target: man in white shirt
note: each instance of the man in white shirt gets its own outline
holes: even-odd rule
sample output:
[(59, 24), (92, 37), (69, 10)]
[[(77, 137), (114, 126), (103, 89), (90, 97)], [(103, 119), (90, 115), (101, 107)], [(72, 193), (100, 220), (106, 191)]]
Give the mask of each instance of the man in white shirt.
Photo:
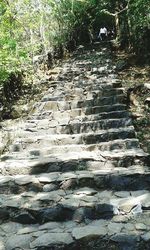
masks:
[(101, 29), (100, 27), (99, 35), (98, 36), (102, 41), (105, 40), (106, 40), (108, 33), (106, 27), (102, 27)]

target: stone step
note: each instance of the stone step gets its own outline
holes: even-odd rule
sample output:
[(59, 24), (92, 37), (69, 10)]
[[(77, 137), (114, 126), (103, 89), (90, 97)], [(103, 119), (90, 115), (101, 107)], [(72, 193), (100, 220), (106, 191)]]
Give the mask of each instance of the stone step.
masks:
[[(52, 157), (61, 161), (84, 160), (105, 161), (109, 160), (114, 161), (120, 161), (129, 160), (129, 163), (133, 161), (134, 163), (134, 158), (141, 159), (141, 161), (145, 162), (149, 161), (148, 160), (149, 155), (142, 150), (137, 148), (133, 148), (131, 149), (127, 149), (123, 151), (122, 149), (118, 149), (111, 151), (101, 151), (97, 150), (93, 151), (89, 151), (73, 152), (74, 151), (66, 153), (65, 155), (62, 153), (61, 152), (53, 154), (49, 154), (49, 153), (38, 156), (33, 152), (27, 157), (30, 159), (41, 159), (39, 158), (51, 159)], [(17, 159), (13, 154), (12, 159), (16, 160), (14, 159), (18, 160)], [(39, 152), (39, 150), (35, 151), (38, 152)], [(17, 158), (20, 159), (20, 156)], [(26, 154), (25, 157), (23, 158), (26, 158)], [(127, 165), (128, 167), (128, 162)]]
[[(117, 115), (121, 115), (119, 114), (123, 112), (125, 112), (126, 115), (126, 111), (127, 113), (126, 108), (127, 108), (125, 104), (118, 104), (114, 105), (111, 105), (97, 106), (82, 108), (75, 109), (71, 110), (63, 111), (54, 111), (52, 114), (52, 118), (56, 120), (69, 120), (69, 121), (77, 116), (82, 116), (98, 114), (105, 118), (108, 115), (106, 114), (107, 112), (109, 113), (108, 116), (111, 115), (111, 112), (114, 112), (114, 119), (115, 117), (115, 111), (120, 113), (117, 113), (116, 114)], [(108, 119), (110, 119), (109, 116)], [(129, 116), (129, 113), (128, 114)]]
[(139, 148), (133, 148), (129, 149), (124, 150), (120, 149), (115, 149), (112, 151), (102, 151), (98, 150), (90, 151), (70, 151), (65, 154), (60, 152), (58, 153), (50, 154), (43, 152), (39, 149), (30, 150), (29, 154), (21, 152), (17, 152), (4, 154), (1, 158), (1, 162), (0, 169), (1, 173), (5, 175), (8, 173), (12, 174), (20, 172), (24, 174), (33, 173), (38, 173), (46, 171), (51, 172), (56, 171), (62, 169), (66, 172), (67, 171), (81, 169), (90, 169), (91, 167), (95, 167), (92, 162), (101, 165), (99, 166), (112, 162), (112, 165), (117, 166), (122, 166), (127, 167), (134, 163), (138, 163), (143, 164), (149, 162), (149, 155)]
[[(80, 86), (81, 87), (77, 87), (73, 84), (71, 83), (70, 85), (67, 81), (66, 85), (65, 83), (62, 89), (62, 86), (58, 86), (56, 90), (56, 96), (57, 94), (57, 93), (61, 92), (65, 94), (71, 94), (78, 95), (83, 94), (81, 95), (87, 94), (91, 95), (90, 94), (96, 95), (100, 97), (103, 96), (108, 97), (110, 96), (123, 94), (125, 91), (126, 90), (122, 87), (113, 87), (113, 84), (105, 84), (98, 82), (96, 84), (94, 80), (93, 83), (94, 84), (86, 84), (88, 82), (85, 82), (85, 84), (84, 88), (81, 83)], [(97, 87), (97, 89), (94, 88)]]
[(128, 139), (135, 138), (135, 132), (133, 126), (129, 126), (124, 128), (121, 127), (117, 129), (115, 129), (101, 130), (96, 133), (86, 133), (70, 135), (71, 134), (51, 134), (49, 135), (48, 131), (45, 132), (48, 132), (40, 136), (38, 132), (36, 133), (29, 132), (28, 134), (26, 131), (26, 137), (32, 138), (32, 133), (34, 141), (35, 139), (39, 141), (38, 142), (39, 144), (41, 139), (46, 140), (48, 139), (49, 145), (57, 145), (76, 144), (93, 144), (110, 141), (118, 139)]
[[(98, 90), (92, 91), (93, 96), (94, 95), (96, 95), (96, 98), (103, 96), (109, 97), (110, 96), (116, 95), (120, 95), (124, 94), (124, 88), (107, 88), (107, 85), (104, 89), (102, 86), (98, 88), (100, 89)], [(89, 94), (91, 93), (91, 92), (91, 90), (86, 93)]]
[[(49, 83), (50, 88), (47, 91), (45, 95), (46, 96), (51, 93), (55, 91), (57, 96), (62, 90), (62, 93), (68, 93), (73, 91), (74, 93), (74, 90), (77, 95), (83, 93), (85, 92), (83, 91), (88, 91), (92, 92), (93, 91), (97, 91), (97, 92), (106, 90), (106, 92), (113, 91), (124, 90), (124, 88), (122, 88), (121, 83), (117, 83), (110, 79), (106, 80), (106, 77), (104, 81), (104, 82), (99, 79), (95, 79), (87, 80), (89, 79), (83, 80), (84, 79), (76, 80), (71, 81), (73, 82), (63, 81), (53, 81)], [(80, 89), (80, 93), (79, 91)]]
[(124, 118), (128, 118), (130, 117), (130, 113), (127, 111), (113, 111), (111, 112), (106, 112), (98, 114), (97, 113), (95, 114), (91, 114), (90, 116), (90, 114), (86, 116), (76, 116), (74, 120), (74, 122), (79, 120), (80, 121), (84, 122), (89, 120), (90, 121), (102, 120), (107, 119), (111, 119)]
[[(96, 114), (100, 114), (105, 113), (105, 117), (106, 116), (106, 112), (114, 112), (116, 111), (121, 112), (126, 112), (127, 106), (124, 104), (116, 104), (114, 105), (110, 105), (98, 106), (79, 108), (70, 110), (58, 111), (48, 111), (48, 117), (52, 119), (62, 119), (66, 120), (65, 119), (69, 120), (77, 116), (82, 116)], [(40, 109), (42, 110), (44, 108), (40, 107), (37, 107), (36, 113), (33, 113), (32, 116), (29, 116), (27, 121), (32, 121), (36, 119), (37, 121), (41, 120), (40, 115), (42, 116), (43, 115)], [(38, 113), (38, 117), (37, 115)], [(109, 120), (109, 117), (108, 118)]]
[(77, 124), (75, 121), (71, 122), (67, 125), (61, 125), (63, 126), (58, 125), (58, 126), (54, 128), (55, 130), (53, 133), (73, 134), (86, 133), (94, 132), (98, 132), (100, 130), (105, 130), (113, 128), (126, 127), (133, 125), (131, 119), (124, 118), (120, 119), (122, 118), (118, 119), (112, 119), (106, 120), (108, 119), (92, 121), (80, 122), (80, 120)]
[[(118, 149), (114, 150), (114, 154), (112, 154), (112, 151), (101, 151), (97, 150), (93, 151), (73, 152), (68, 153), (63, 155), (64, 154), (46, 155), (41, 155), (42, 148), (30, 150), (30, 154), (24, 153), (20, 151), (11, 153), (6, 153), (1, 156), (0, 170), (2, 174), (7, 175), (7, 173), (11, 174), (20, 173), (24, 174), (33, 173), (40, 173), (46, 171), (50, 172), (57, 171), (65, 171), (84, 169), (84, 170), (92, 168), (99, 168), (100, 165), (104, 166), (104, 164), (108, 165), (128, 167), (134, 163), (139, 163), (141, 164), (149, 162), (149, 155), (143, 152), (143, 150), (137, 148), (133, 149), (128, 149), (123, 151)], [(45, 137), (31, 138), (30, 136), (25, 139), (24, 137), (24, 143), (27, 144), (32, 143), (37, 141), (37, 143), (43, 140), (44, 143)]]
[(146, 190), (150, 190), (150, 185), (149, 187), (150, 179), (150, 171), (148, 167), (143, 167), (139, 165), (133, 165), (128, 168), (108, 166), (107, 165), (95, 170), (85, 170), (65, 172), (66, 173), (60, 172), (47, 173), (24, 175), (19, 174), (11, 176), (10, 175), (4, 176), (0, 176), (0, 194), (10, 195), (11, 194), (20, 194), (24, 192), (33, 192), (37, 193), (40, 192), (44, 192), (48, 193), (52, 191), (56, 191), (60, 189), (65, 190), (66, 193), (75, 192), (76, 189), (86, 187), (94, 188), (98, 191), (103, 191), (107, 190), (116, 191), (125, 191), (132, 190), (132, 191), (144, 189)]
[[(53, 112), (52, 115), (51, 113), (53, 120), (57, 120), (50, 123), (52, 124), (59, 124), (63, 125), (68, 124), (71, 120), (75, 123), (76, 122), (87, 122), (101, 120), (108, 119), (108, 120), (112, 119), (125, 118), (129, 118), (130, 114), (128, 111), (123, 110), (119, 111), (115, 111), (105, 112), (99, 113), (99, 107), (94, 107), (96, 108), (91, 110), (89, 109), (85, 110), (86, 114), (82, 113), (81, 114), (82, 110), (80, 109), (76, 109), (69, 112)], [(94, 113), (90, 114), (92, 113), (90, 112), (96, 112)]]
[[(109, 78), (106, 83), (105, 80), (101, 82), (101, 79), (96, 79), (98, 80), (84, 81), (74, 81), (74, 85), (68, 87), (68, 93), (70, 89), (70, 91), (73, 91), (74, 89), (78, 89), (82, 87), (81, 93), (78, 94), (85, 93), (93, 93), (91, 92), (101, 93), (99, 94), (103, 93), (103, 96), (110, 97), (108, 96), (112, 96), (118, 94), (114, 92), (118, 92), (117, 91), (121, 93), (121, 89), (122, 90), (122, 94), (124, 93), (126, 96), (125, 92), (126, 93), (124, 89), (121, 84), (122, 83), (111, 83), (111, 81)], [(106, 96), (105, 93), (105, 89), (106, 91)], [(67, 86), (66, 89), (67, 91)], [(112, 91), (112, 95), (111, 93)]]
[(37, 193), (32, 191), (30, 192), (24, 192), (20, 194), (14, 195), (10, 194), (10, 195), (1, 194), (1, 218), (3, 221), (11, 221), (23, 224), (43, 224), (47, 222), (76, 221), (85, 223), (87, 219), (88, 220), (107, 219), (112, 219), (116, 215), (132, 216), (135, 212), (141, 213), (145, 211), (149, 212), (150, 206), (150, 191), (142, 189), (137, 191), (127, 190), (129, 191), (99, 191), (96, 189), (88, 187), (84, 187), (78, 189), (66, 191), (67, 190), (60, 189), (56, 191), (45, 192), (41, 192)]
[(93, 121), (88, 120), (90, 121), (81, 122), (86, 118), (81, 116), (79, 121), (77, 117), (75, 120), (69, 122), (66, 116), (65, 120), (63, 120), (64, 115), (59, 117), (63, 119), (59, 119), (51, 121), (47, 120), (49, 119), (44, 119), (40, 121), (33, 120), (25, 122), (23, 129), (27, 131), (38, 131), (46, 129), (48, 130), (49, 134), (75, 134), (84, 133), (97, 132), (101, 130), (105, 130), (115, 128), (123, 127), (127, 127), (132, 125), (132, 121), (130, 118), (110, 119), (104, 119)]
[[(106, 119), (98, 120), (96, 122), (96, 118), (99, 119), (98, 115), (91, 115), (83, 117), (84, 116), (77, 117), (77, 119), (72, 122), (68, 125), (69, 121), (67, 119), (63, 121), (63, 116), (60, 116), (61, 119), (56, 121), (51, 121), (47, 118), (40, 120), (33, 119), (29, 120), (29, 119), (25, 122), (21, 122), (18, 126), (14, 125), (9, 127), (5, 129), (6, 133), (9, 132), (9, 133), (12, 138), (16, 137), (15, 142), (18, 136), (19, 139), (20, 137), (19, 141), (24, 142), (24, 138), (29, 138), (29, 143), (32, 143), (38, 141), (37, 134), (40, 138), (47, 139), (51, 133), (51, 138), (53, 138), (59, 136), (61, 137), (61, 133), (65, 133), (66, 135), (66, 139), (71, 137), (73, 136), (68, 134), (70, 133), (71, 134), (80, 133), (85, 130), (85, 137), (87, 133), (92, 134), (88, 132), (93, 132), (94, 129), (96, 131), (95, 135), (98, 134), (106, 134), (108, 131), (108, 135), (112, 134), (117, 131), (121, 132), (121, 130), (125, 131), (126, 130), (130, 132), (133, 128), (131, 125), (131, 121), (129, 117), (127, 112), (125, 112), (124, 117), (126, 114), (127, 118), (104, 120)], [(75, 137), (83, 137), (84, 134), (76, 134)], [(116, 115), (118, 116), (122, 116), (124, 112), (118, 112), (120, 113)], [(82, 139), (83, 138), (79, 139), (79, 143), (82, 144)], [(105, 116), (106, 112), (101, 115)], [(113, 128), (118, 127), (118, 130), (117, 130)], [(89, 121), (88, 121), (87, 117), (90, 117)], [(53, 135), (57, 133), (59, 135)], [(110, 117), (113, 114), (111, 113)], [(63, 135), (62, 135), (63, 138), (65, 136)]]
[[(14, 156), (16, 156), (16, 158), (21, 157), (22, 154), (27, 157), (31, 156), (31, 158), (34, 157), (40, 157), (40, 156), (44, 157), (44, 155), (48, 156), (52, 155), (73, 154), (79, 153), (82, 155), (83, 153), (87, 154), (88, 152), (92, 152), (98, 154), (99, 151), (105, 151), (116, 152), (117, 149), (124, 151), (127, 149), (138, 149), (139, 147), (139, 141), (136, 139), (126, 139), (124, 140), (117, 140), (95, 144), (88, 144), (90, 145), (80, 144), (63, 145), (55, 146), (49, 145), (49, 141), (47, 140), (42, 141), (37, 143), (25, 143), (18, 141), (10, 147), (10, 152), (15, 154)], [(15, 153), (17, 152), (17, 155)]]
[[(122, 84), (118, 84), (118, 86), (114, 86), (115, 83), (111, 81), (108, 80), (108, 83), (104, 82), (104, 83), (99, 80), (101, 79), (94, 79), (90, 80), (86, 79), (88, 80), (79, 80), (71, 82), (66, 81), (60, 82), (62, 81), (53, 81), (49, 83), (50, 88), (47, 91), (45, 95), (50, 94), (55, 91), (56, 95), (56, 96), (60, 94), (60, 91), (62, 94), (69, 93), (73, 93), (77, 95), (88, 91), (89, 92), (101, 92), (106, 90), (106, 94), (112, 93), (116, 94), (116, 92), (121, 91), (121, 93), (124, 92), (124, 88), (120, 85)], [(97, 87), (97, 89), (94, 88)]]
[(82, 100), (100, 98), (104, 96), (107, 97), (117, 95), (121, 95), (123, 94), (123, 90), (122, 88), (114, 89), (107, 89), (101, 90), (101, 89), (93, 91), (86, 91), (85, 89), (81, 88), (74, 88), (76, 89), (71, 89), (64, 91), (58, 91), (58, 88), (56, 93), (56, 91), (55, 95), (50, 93), (43, 97), (42, 100), (43, 102), (52, 101), (61, 101), (66, 100), (64, 101), (78, 100)]
[(28, 143), (29, 144), (34, 143), (39, 144), (44, 141), (44, 142), (48, 142), (49, 145), (65, 145), (70, 144), (70, 145), (74, 144), (78, 145), (79, 144), (96, 144), (98, 143), (111, 141), (119, 139), (128, 139), (135, 138), (135, 134), (134, 127), (132, 126), (126, 126), (128, 127), (123, 127), (104, 130), (100, 130), (94, 133), (94, 132), (90, 133), (70, 134), (50, 134), (50, 132), (47, 128), (47, 131), (41, 131), (35, 130), (28, 129), (25, 131), (18, 132), (18, 135), (15, 141), (18, 143), (19, 141), (22, 145)]
[[(104, 245), (108, 250), (112, 249), (116, 249), (120, 250), (125, 249), (132, 249), (136, 250), (145, 249), (149, 249), (149, 241), (150, 237), (149, 233), (150, 227), (150, 223), (148, 217), (150, 216), (149, 212), (145, 213), (145, 212), (136, 214), (133, 210), (133, 212), (130, 216), (118, 215), (114, 215), (110, 220), (104, 219), (93, 220), (93, 221), (86, 219), (86, 224), (85, 222), (79, 223), (78, 220), (62, 222), (50, 222), (42, 224), (43, 225), (38, 224), (24, 225), (19, 223), (13, 222), (4, 223), (1, 227), (1, 231), (6, 233), (1, 236), (1, 243), (2, 249), (6, 249), (10, 250), (15, 249), (33, 249), (38, 250), (42, 249), (46, 250), (51, 249), (57, 249), (58, 247), (62, 250), (86, 250), (89, 248), (98, 250), (99, 249), (104, 249)], [(86, 214), (85, 219), (88, 213), (88, 208), (87, 210), (83, 210), (83, 214)], [(138, 210), (138, 206), (134, 207)]]
[[(82, 155), (82, 152), (92, 152), (97, 151), (95, 152), (102, 151), (115, 151), (118, 149), (122, 150), (123, 151), (127, 149), (132, 149), (139, 148), (139, 143), (138, 139), (127, 139), (123, 140), (117, 140), (106, 142), (95, 144), (88, 144), (90, 145), (81, 144), (63, 145), (51, 146), (51, 142), (50, 145), (48, 140), (46, 140), (42, 141), (37, 144), (35, 143), (27, 145), (27, 144), (22, 147), (24, 148), (19, 150), (21, 151), (23, 150), (30, 153), (31, 156), (38, 153), (38, 149), (39, 150), (39, 154), (46, 155), (62, 154), (75, 153), (80, 152)], [(13, 154), (13, 149), (16, 149), (15, 145), (16, 146), (18, 146), (19, 143), (17, 143), (12, 146), (12, 150), (10, 150)], [(21, 148), (21, 144), (20, 147)]]
[[(82, 109), (77, 109), (62, 111), (41, 111), (43, 112), (38, 111), (28, 118), (28, 124), (31, 120), (32, 123), (33, 121), (36, 123), (42, 123), (44, 119), (45, 120), (49, 120), (51, 122), (49, 122), (52, 128), (59, 124), (60, 125), (66, 125), (70, 123), (70, 121), (73, 121), (77, 123), (80, 122), (92, 121), (108, 119), (127, 118), (129, 118), (131, 115), (128, 111), (124, 110), (119, 111), (101, 112), (99, 112), (99, 107), (97, 107), (90, 109), (91, 108), (85, 109), (87, 110), (80, 108)], [(124, 107), (123, 105), (122, 109)]]
[(61, 81), (69, 81), (74, 80), (72, 79), (78, 80), (82, 77), (83, 79), (87, 78), (87, 79), (95, 77), (97, 78), (101, 77), (105, 77), (111, 74), (113, 74), (113, 70), (111, 69), (106, 68), (108, 67), (100, 67), (100, 69), (94, 67), (93, 69), (92, 66), (90, 70), (86, 70), (85, 68), (83, 68), (77, 71), (70, 70), (72, 69), (65, 71), (67, 72), (60, 72), (62, 73), (58, 76), (58, 80)]
[(126, 100), (125, 96), (123, 95), (117, 95), (115, 96), (104, 97), (93, 99), (82, 100), (64, 101), (43, 101), (43, 103), (41, 103), (41, 107), (39, 107), (41, 111), (46, 111), (50, 110), (55, 111), (61, 111), (73, 109), (86, 107), (110, 105), (119, 104), (125, 104)]
[(103, 158), (111, 160), (118, 160), (123, 157), (127, 157), (128, 155), (128, 157), (132, 156), (134, 157), (138, 156), (140, 159), (140, 157), (142, 158), (143, 157), (149, 159), (149, 154), (144, 152), (142, 149), (138, 149), (134, 148), (136, 149), (130, 149), (125, 151), (119, 150), (109, 152), (111, 151), (100, 151), (102, 152), (101, 155)]
[(74, 85), (72, 85), (76, 88), (80, 88), (82, 85), (82, 89), (86, 91), (94, 91), (107, 90), (105, 89), (110, 90), (119, 88), (123, 88), (122, 87), (120, 80), (118, 83), (118, 81), (116, 82), (111, 79), (110, 77), (110, 79), (104, 78), (105, 79), (98, 78), (100, 79), (84, 80), (80, 81), (78, 80), (73, 82)]

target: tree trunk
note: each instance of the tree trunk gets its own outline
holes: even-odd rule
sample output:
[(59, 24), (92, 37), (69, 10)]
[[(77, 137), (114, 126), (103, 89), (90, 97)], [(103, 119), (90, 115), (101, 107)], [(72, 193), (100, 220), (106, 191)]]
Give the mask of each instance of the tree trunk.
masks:
[(121, 35), (119, 21), (119, 14), (115, 14), (115, 20), (116, 32), (117, 40), (120, 40), (120, 35)]

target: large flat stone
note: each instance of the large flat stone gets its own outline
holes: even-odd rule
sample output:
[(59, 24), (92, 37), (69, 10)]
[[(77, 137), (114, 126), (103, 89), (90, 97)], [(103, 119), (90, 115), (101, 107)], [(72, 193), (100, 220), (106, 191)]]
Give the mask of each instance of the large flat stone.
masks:
[(140, 237), (145, 241), (150, 241), (150, 232), (148, 232), (144, 234)]
[(50, 183), (56, 181), (58, 179), (59, 175), (58, 173), (52, 173), (48, 174), (42, 174), (37, 177), (37, 179), (40, 181), (38, 182), (45, 183)]
[(72, 232), (72, 236), (77, 240), (79, 240), (83, 238), (90, 238), (94, 236), (102, 236), (107, 234), (107, 231), (105, 227), (103, 226), (88, 226), (90, 225), (82, 227), (74, 228)]
[(25, 185), (30, 183), (36, 181), (36, 179), (34, 176), (26, 175), (18, 176), (20, 175), (16, 176), (15, 177), (15, 183), (19, 185)]
[(29, 250), (30, 248), (30, 243), (32, 238), (31, 235), (14, 235), (16, 236), (12, 236), (7, 240), (6, 245), (6, 250), (13, 250), (18, 248), (19, 249)]
[(13, 180), (13, 177), (9, 176), (1, 176), (0, 179), (0, 185), (6, 184), (7, 183), (12, 180)]
[(47, 233), (43, 234), (31, 243), (30, 246), (32, 248), (42, 247), (46, 247), (54, 245), (56, 246), (57, 245), (68, 245), (74, 242), (73, 241), (73, 240), (70, 234), (68, 233)]
[(132, 197), (119, 199), (111, 199), (110, 203), (113, 205), (116, 205), (120, 210), (124, 210), (123, 211), (128, 213), (137, 206), (141, 204), (142, 205), (146, 207), (147, 205), (149, 208), (149, 204), (150, 198), (149, 193), (145, 193), (147, 194), (140, 195), (136, 197)]
[(120, 233), (124, 225), (122, 224), (124, 223), (116, 223), (112, 222), (108, 224), (108, 233), (111, 234)]
[(129, 243), (131, 244), (139, 240), (139, 236), (135, 234), (132, 234), (128, 235), (124, 233), (121, 233), (113, 235), (110, 239), (112, 240), (112, 241), (120, 243), (120, 242), (123, 243), (123, 242), (125, 243)]

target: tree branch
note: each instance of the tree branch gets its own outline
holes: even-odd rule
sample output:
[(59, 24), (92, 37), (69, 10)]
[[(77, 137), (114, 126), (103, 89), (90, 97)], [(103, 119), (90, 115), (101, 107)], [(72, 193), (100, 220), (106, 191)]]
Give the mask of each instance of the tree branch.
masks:
[(128, 9), (128, 7), (130, 0), (129, 0), (126, 6), (126, 7), (121, 10), (114, 13), (112, 13), (105, 9), (101, 10), (102, 13), (103, 11), (103, 13), (111, 16), (115, 16), (114, 17), (120, 14)]
[(102, 13), (112, 16), (116, 16), (116, 13), (112, 13), (105, 9), (101, 10)]

